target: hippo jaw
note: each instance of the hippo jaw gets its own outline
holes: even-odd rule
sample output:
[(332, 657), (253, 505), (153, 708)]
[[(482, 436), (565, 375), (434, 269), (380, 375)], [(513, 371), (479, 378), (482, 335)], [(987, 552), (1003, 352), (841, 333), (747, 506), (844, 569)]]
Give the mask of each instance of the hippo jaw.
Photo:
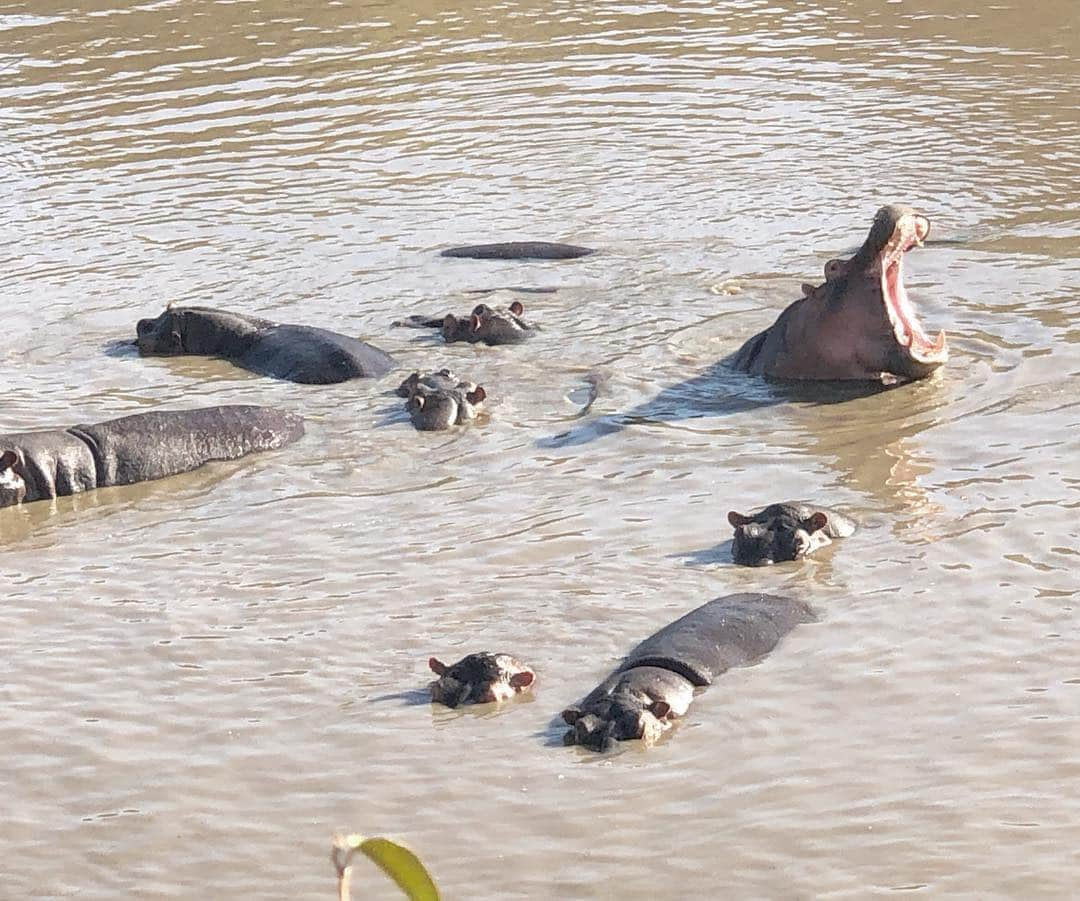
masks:
[(18, 461), (18, 456), (13, 450), (8, 450), (0, 454), (0, 508), (18, 505), (24, 501), (26, 494), (26, 482), (13, 468)]

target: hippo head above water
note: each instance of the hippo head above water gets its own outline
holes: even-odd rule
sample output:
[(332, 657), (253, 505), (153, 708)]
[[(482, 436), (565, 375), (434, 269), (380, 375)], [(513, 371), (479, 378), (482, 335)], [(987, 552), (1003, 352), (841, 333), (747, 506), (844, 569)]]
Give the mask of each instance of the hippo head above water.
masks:
[(733, 554), (734, 562), (745, 565), (758, 566), (799, 559), (830, 543), (832, 538), (849, 536), (856, 529), (853, 521), (835, 511), (798, 503), (785, 502), (770, 505), (755, 514), (745, 515), (732, 510), (728, 515), (728, 522), (734, 527)]
[(18, 455), (12, 450), (6, 450), (0, 456), (0, 508), (21, 504), (26, 496), (26, 484), (24, 479), (16, 472), (14, 467), (19, 461)]
[(403, 381), (396, 392), (407, 399), (406, 407), (415, 428), (422, 431), (442, 430), (475, 419), (486, 396), (484, 388), (473, 382), (459, 379), (451, 370), (446, 368), (426, 375), (415, 372)]
[(432, 701), (453, 708), (465, 703), (485, 703), (500, 702), (531, 689), (535, 679), (535, 672), (510, 655), (481, 652), (468, 655), (450, 667), (433, 656), (429, 660), (429, 667), (439, 677), (430, 685)]
[(136, 345), (143, 356), (161, 356), (180, 355), (185, 352), (183, 343), (179, 312), (173, 312), (173, 307), (170, 303), (159, 316), (153, 319), (142, 319), (137, 322), (136, 330), (137, 334)]
[(850, 260), (833, 259), (825, 265), (825, 282), (817, 286), (803, 285), (804, 298), (790, 305), (770, 328), (748, 340), (730, 361), (735, 369), (782, 379), (841, 380), (867, 379), (889, 383), (902, 379), (919, 379), (928, 376), (948, 359), (947, 343), (943, 330), (933, 340), (925, 333), (903, 284), (903, 257), (914, 246), (921, 246), (931, 230), (929, 220), (908, 206), (890, 205), (878, 210), (867, 239)]
[(465, 341), (472, 343), (482, 342), (491, 345), (519, 343), (531, 336), (535, 328), (523, 319), (524, 307), (519, 301), (515, 301), (505, 308), (494, 308), (484, 304), (477, 305), (468, 317), (458, 317), (453, 314), (447, 314), (442, 323), (442, 332), (446, 342)]

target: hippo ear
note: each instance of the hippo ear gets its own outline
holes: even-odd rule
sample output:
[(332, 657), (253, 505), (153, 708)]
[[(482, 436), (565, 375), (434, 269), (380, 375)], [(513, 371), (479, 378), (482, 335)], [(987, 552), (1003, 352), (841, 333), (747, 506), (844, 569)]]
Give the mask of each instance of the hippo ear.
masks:
[(808, 532), (812, 533), (825, 528), (828, 523), (828, 517), (826, 513), (822, 511), (816, 511), (809, 517), (802, 521)]
[(17, 455), (14, 451), (9, 449), (0, 454), (0, 472), (12, 468), (18, 459)]
[(466, 394), (467, 401), (472, 404), (478, 404), (482, 402), (486, 399), (486, 393), (482, 386), (477, 386), (473, 391)]
[(167, 312), (172, 311), (175, 305), (175, 301), (170, 301), (166, 303), (165, 311)]
[(428, 664), (430, 669), (436, 674), (440, 676), (444, 675), (447, 671), (448, 667), (442, 662), (433, 656), (429, 658)]
[(727, 518), (730, 525), (737, 528), (752, 522), (752, 518), (739, 513), (735, 511), (730, 511)]
[(565, 723), (569, 725), (573, 725), (582, 717), (583, 713), (579, 708), (573, 707), (569, 707), (564, 710), (561, 715)]
[(519, 317), (523, 315), (524, 311), (524, 305), (519, 301), (515, 301), (510, 304), (509, 309), (512, 314)]
[(482, 323), (481, 317), (474, 312), (471, 318), (471, 327), (473, 332), (477, 332), (481, 329)]
[(656, 700), (649, 707), (650, 712), (658, 719), (664, 719), (668, 717), (671, 711), (670, 703), (662, 700)]
[(423, 409), (425, 402), (425, 397), (421, 394), (415, 393), (410, 396), (410, 403), (414, 405), (419, 410)]
[(533, 683), (535, 676), (531, 671), (524, 671), (513, 674), (510, 678), (509, 682), (512, 687), (518, 690), (528, 687)]

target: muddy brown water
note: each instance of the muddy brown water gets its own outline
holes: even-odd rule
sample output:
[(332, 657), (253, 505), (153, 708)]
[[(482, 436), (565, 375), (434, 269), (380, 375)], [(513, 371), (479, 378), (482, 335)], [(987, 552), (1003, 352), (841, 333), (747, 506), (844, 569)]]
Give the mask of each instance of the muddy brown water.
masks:
[[(68, 424), (168, 406), (261, 401), (304, 412), (309, 436), (289, 450), (161, 482), (0, 512), (2, 897), (315, 899), (333, 897), (328, 838), (336, 828), (400, 836), (427, 861), (448, 898), (861, 898), (874, 896), (1073, 897), (1080, 870), (1080, 676), (1077, 595), (1080, 420), (1080, 36), (1075, 3), (834, 2), (622, 3), (377, 4), (173, 1), (0, 3), (0, 145), (3, 431)], [(943, 242), (909, 254), (906, 279), (929, 330), (947, 329), (953, 357), (938, 378), (840, 404), (778, 403), (762, 384), (714, 366), (864, 236), (875, 208), (889, 200), (916, 204)], [(725, 674), (660, 746), (603, 757), (559, 746), (558, 711), (588, 691), (633, 643), (716, 595), (753, 589), (799, 594), (822, 612), (759, 665)], [(260, 379), (213, 360), (145, 360), (105, 348), (172, 299), (363, 334), (412, 367), (450, 365), (488, 387), (490, 420), (451, 434), (414, 433), (387, 381), (314, 388)], [(862, 520), (862, 531), (807, 564), (751, 570), (730, 566), (725, 513), (787, 496), (828, 500)], [(449, 347), (387, 324), (409, 313), (469, 308), (472, 289), (509, 284), (559, 289), (522, 298), (544, 332), (520, 348)], [(499, 710), (448, 712), (423, 703), (427, 659), (486, 649), (511, 651), (540, 670), (534, 698)], [(458, 242), (559, 239), (603, 249), (580, 262), (515, 264), (439, 259), (437, 249)], [(366, 897), (398, 897), (377, 871), (360, 869)]]

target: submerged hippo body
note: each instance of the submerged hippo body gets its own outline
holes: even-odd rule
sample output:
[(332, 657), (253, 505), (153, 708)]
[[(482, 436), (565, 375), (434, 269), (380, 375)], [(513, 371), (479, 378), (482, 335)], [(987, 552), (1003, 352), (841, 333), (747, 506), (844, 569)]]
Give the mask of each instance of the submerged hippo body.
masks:
[(303, 325), (279, 324), (263, 319), (214, 309), (197, 307), (170, 307), (154, 319), (143, 319), (138, 322), (136, 343), (142, 355), (170, 355), (193, 354), (219, 357), (258, 374), (309, 384), (333, 384), (356, 378), (379, 377), (393, 369), (394, 359), (374, 346), (337, 332)]
[(471, 343), (484, 343), (490, 346), (521, 343), (533, 335), (537, 329), (523, 318), (524, 306), (517, 300), (505, 308), (493, 307), (486, 304), (478, 304), (469, 315), (460, 317), (450, 314), (440, 317), (418, 315), (410, 316), (407, 320), (397, 321), (392, 325), (418, 328), (432, 328), (441, 330), (444, 340), (448, 343), (463, 341)]
[(421, 431), (443, 430), (475, 419), (486, 396), (485, 389), (473, 382), (460, 379), (448, 368), (424, 375), (416, 371), (403, 381), (397, 391), (398, 395), (407, 398), (406, 407), (414, 426)]
[(81, 425), (66, 429), (0, 435), (0, 507), (79, 493), (97, 488), (119, 486), (153, 480), (194, 470), (209, 462), (236, 459), (255, 452), (280, 448), (297, 440), (304, 432), (303, 419), (290, 413), (266, 407), (238, 405), (178, 411), (158, 411), (136, 414), (97, 424)]
[(512, 260), (532, 259), (549, 260), (559, 260), (579, 258), (594, 253), (594, 249), (567, 244), (539, 241), (530, 242), (510, 242), (452, 247), (441, 252), (440, 256), (459, 258)]
[(750, 664), (769, 653), (786, 633), (799, 624), (815, 621), (816, 615), (806, 603), (785, 597), (753, 593), (737, 594), (715, 599), (668, 625), (635, 647), (613, 674), (579, 704), (562, 712), (564, 721), (572, 727), (565, 737), (567, 744), (579, 744), (597, 751), (610, 749), (616, 741), (639, 739), (652, 743), (689, 707), (695, 687), (707, 686), (730, 667)]
[(439, 678), (430, 684), (432, 701), (453, 708), (465, 703), (485, 703), (500, 702), (531, 689), (535, 679), (534, 671), (510, 655), (481, 652), (468, 655), (450, 667), (433, 656), (429, 660), (429, 667)]
[(830, 508), (798, 502), (785, 502), (770, 505), (754, 514), (746, 515), (731, 510), (728, 515), (728, 522), (734, 527), (733, 558), (736, 563), (747, 565), (763, 565), (800, 559), (831, 543), (831, 539), (849, 537), (857, 528), (852, 519)]
[(925, 334), (904, 288), (902, 266), (904, 253), (915, 245), (921, 245), (931, 229), (929, 220), (909, 207), (893, 205), (879, 209), (866, 241), (850, 260), (830, 260), (825, 267), (825, 282), (819, 286), (803, 285), (804, 297), (787, 307), (772, 326), (747, 341), (727, 362), (735, 369), (757, 375), (796, 380), (869, 380), (885, 382), (926, 377), (946, 361), (948, 354), (944, 331), (932, 340)]

